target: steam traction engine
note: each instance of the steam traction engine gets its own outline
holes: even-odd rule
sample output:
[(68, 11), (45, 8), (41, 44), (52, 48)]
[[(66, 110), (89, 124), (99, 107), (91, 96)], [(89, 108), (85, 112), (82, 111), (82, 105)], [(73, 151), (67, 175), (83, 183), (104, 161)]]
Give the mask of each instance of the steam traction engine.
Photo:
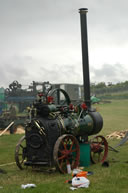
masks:
[[(90, 87), (89, 74), (88, 53), (87, 34), (86, 17), (87, 9), (80, 9), (81, 23), (81, 28), (83, 59), (83, 66), (84, 88), (84, 95), (85, 99), (83, 103), (75, 106), (71, 104), (70, 98), (66, 92), (62, 89), (52, 89), (50, 84), (46, 85), (45, 92), (38, 95), (38, 99), (35, 101), (30, 109), (30, 120), (26, 123), (25, 132), (25, 136), (22, 137), (16, 146), (15, 157), (16, 163), (19, 168), (22, 169), (26, 166), (30, 166), (34, 167), (41, 166), (56, 166), (60, 172), (65, 173), (67, 172), (67, 165), (71, 164), (70, 165), (72, 169), (76, 168), (79, 164), (80, 156), (80, 148), (79, 144), (84, 143), (88, 143), (88, 136), (96, 134), (100, 132), (103, 126), (103, 120), (100, 114), (91, 107), (90, 98)], [(91, 150), (91, 158), (93, 162), (102, 162), (106, 159), (108, 151), (108, 146), (107, 142), (103, 136), (97, 136), (90, 142)]]

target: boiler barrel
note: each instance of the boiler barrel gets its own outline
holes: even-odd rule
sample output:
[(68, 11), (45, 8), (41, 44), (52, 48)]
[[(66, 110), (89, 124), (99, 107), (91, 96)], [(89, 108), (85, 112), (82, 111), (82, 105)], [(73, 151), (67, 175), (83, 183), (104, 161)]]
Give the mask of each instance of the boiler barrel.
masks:
[(87, 114), (84, 118), (80, 120), (79, 129), (78, 135), (82, 135), (80, 136), (87, 134), (87, 135), (91, 135), (96, 134), (100, 132), (103, 126), (103, 120), (101, 116), (98, 112), (89, 112), (89, 114)]
[(72, 131), (72, 135), (73, 134), (76, 136), (80, 136), (89, 135), (87, 136), (91, 135), (96, 134), (100, 132), (103, 126), (103, 120), (101, 116), (98, 112), (88, 112), (90, 113), (86, 115), (80, 119), (77, 119), (71, 116), (68, 117), (63, 119), (63, 123), (64, 127), (66, 130), (67, 131)]

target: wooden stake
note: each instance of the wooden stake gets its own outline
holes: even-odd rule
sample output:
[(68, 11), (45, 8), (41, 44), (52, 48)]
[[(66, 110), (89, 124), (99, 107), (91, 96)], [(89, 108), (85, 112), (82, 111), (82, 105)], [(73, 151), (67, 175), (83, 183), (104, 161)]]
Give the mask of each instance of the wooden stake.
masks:
[(1, 136), (14, 124), (14, 121), (10, 123), (3, 131), (0, 135)]

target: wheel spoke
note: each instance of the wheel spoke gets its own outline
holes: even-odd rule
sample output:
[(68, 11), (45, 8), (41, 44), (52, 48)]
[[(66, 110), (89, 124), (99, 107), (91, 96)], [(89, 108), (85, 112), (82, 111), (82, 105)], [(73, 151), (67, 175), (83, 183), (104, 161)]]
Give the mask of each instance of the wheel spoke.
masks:
[(79, 144), (77, 140), (74, 136), (67, 134), (68, 135), (63, 135), (59, 137), (55, 144), (53, 153), (54, 157), (54, 161), (57, 167), (60, 171), (60, 172), (65, 173), (67, 173), (67, 164), (70, 164), (72, 169), (76, 168), (77, 167), (79, 163), (80, 153)]
[(24, 159), (22, 159), (20, 163), (22, 165), (24, 161)]
[(66, 156), (67, 155), (63, 155), (60, 157), (58, 157), (58, 160), (64, 159)]
[(24, 144), (25, 136), (23, 136), (20, 140), (16, 147), (15, 154), (15, 158), (17, 166), (21, 169), (23, 169), (24, 164), (23, 164), (25, 161), (25, 157), (23, 151), (24, 153), (24, 148), (25, 148), (23, 144)]
[(72, 141), (72, 143), (70, 147), (70, 152), (72, 150), (74, 143), (74, 141)]
[(69, 97), (67, 93), (62, 89), (57, 88), (55, 89), (50, 92), (49, 92), (48, 96), (53, 96), (54, 99), (54, 103), (57, 105), (66, 105), (64, 104), (69, 105), (70, 103), (71, 102)]
[(66, 145), (63, 140), (62, 143), (65, 150), (67, 150)]
[(22, 144), (20, 144), (20, 147), (23, 149), (24, 148)]
[(64, 152), (64, 151), (59, 149), (58, 152), (60, 152), (62, 155)]
[(108, 152), (108, 145), (106, 139), (102, 136), (97, 136), (93, 139), (91, 147), (91, 158), (93, 162), (93, 163), (102, 162), (106, 159)]
[(77, 149), (74, 149), (70, 151), (72, 152), (70, 153), (75, 152), (77, 151)]

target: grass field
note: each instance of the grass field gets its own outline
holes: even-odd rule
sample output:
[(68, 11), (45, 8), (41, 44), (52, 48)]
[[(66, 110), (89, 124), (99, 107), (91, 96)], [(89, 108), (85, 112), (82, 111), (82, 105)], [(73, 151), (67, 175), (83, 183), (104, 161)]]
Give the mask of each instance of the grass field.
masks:
[(104, 122), (104, 126), (101, 132), (102, 135), (106, 135), (109, 134), (114, 131), (127, 130), (128, 130), (128, 100), (114, 100), (110, 102), (112, 103), (104, 103), (99, 105), (95, 105), (96, 109), (100, 112), (103, 118)]
[[(65, 181), (71, 179), (71, 175), (67, 174), (63, 175), (58, 172), (51, 172), (53, 173), (35, 171), (30, 168), (26, 170), (20, 171), (16, 165), (15, 166), (14, 153), (16, 144), (22, 135), (5, 135), (0, 138), (0, 168), (7, 172), (4, 174), (0, 173), (0, 189), (0, 193), (20, 193), (24, 192), (29, 193), (61, 193), (59, 192), (66, 193), (73, 191), (69, 189), (70, 185), (65, 183)], [(90, 180), (90, 185), (88, 189), (82, 188), (74, 191), (82, 193), (82, 192), (93, 193), (128, 193), (128, 141), (124, 145), (118, 148), (119, 152), (118, 153), (112, 152), (114, 151), (109, 151), (108, 159), (109, 163), (109, 167), (104, 167), (99, 164), (90, 165), (90, 167), (86, 167), (85, 170), (94, 172), (95, 173), (87, 178)], [(104, 127), (100, 134), (105, 136), (115, 131), (124, 130), (128, 129), (128, 100), (122, 100), (118, 101), (113, 101), (110, 103), (95, 105), (95, 106), (102, 116), (104, 121)], [(21, 189), (21, 184), (26, 184), (29, 183), (34, 183), (38, 187), (31, 189), (24, 189), (26, 190)], [(118, 139), (108, 140), (109, 145), (113, 146), (119, 143)], [(4, 165), (2, 164), (13, 163), (10, 165)]]

